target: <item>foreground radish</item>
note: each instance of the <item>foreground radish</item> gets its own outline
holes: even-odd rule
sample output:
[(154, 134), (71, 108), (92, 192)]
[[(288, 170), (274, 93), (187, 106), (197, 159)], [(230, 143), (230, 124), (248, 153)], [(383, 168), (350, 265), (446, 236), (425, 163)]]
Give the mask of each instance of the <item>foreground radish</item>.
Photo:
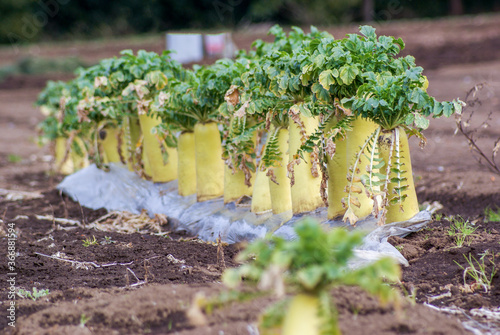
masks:
[[(389, 258), (381, 259), (367, 266), (353, 270), (349, 269), (348, 262), (354, 254), (354, 248), (362, 242), (362, 232), (348, 232), (343, 229), (333, 229), (327, 232), (318, 223), (311, 219), (305, 219), (295, 224), (296, 240), (287, 241), (275, 236), (255, 241), (239, 254), (237, 260), (245, 262), (239, 268), (227, 270), (223, 276), (224, 283), (231, 288), (236, 288), (243, 284), (248, 285), (257, 285), (259, 297), (264, 292), (269, 292), (283, 299), (288, 292), (294, 296), (269, 308), (261, 316), (260, 334), (304, 335), (327, 334), (340, 334), (335, 307), (330, 294), (330, 288), (339, 285), (349, 285), (358, 286), (370, 293), (376, 295), (384, 302), (397, 302), (400, 295), (384, 281), (397, 281), (400, 276), (400, 268)], [(247, 297), (249, 293), (245, 290)]]

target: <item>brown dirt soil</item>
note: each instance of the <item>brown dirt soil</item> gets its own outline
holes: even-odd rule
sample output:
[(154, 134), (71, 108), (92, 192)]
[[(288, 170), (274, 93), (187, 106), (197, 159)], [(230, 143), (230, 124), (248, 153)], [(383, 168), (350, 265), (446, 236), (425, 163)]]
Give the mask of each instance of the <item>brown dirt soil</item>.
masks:
[[(185, 313), (195, 295), (204, 292), (206, 296), (213, 297), (224, 288), (218, 283), (221, 273), (221, 263), (218, 259), (217, 246), (177, 233), (171, 233), (164, 237), (147, 234), (124, 234), (85, 228), (84, 223), (89, 224), (107, 213), (103, 210), (93, 211), (82, 207), (54, 190), (43, 193), (43, 198), (19, 201), (2, 201), (0, 205), (5, 209), (4, 222), (14, 223), (18, 236), (18, 248), (16, 286), (25, 289), (50, 289), (51, 294), (36, 301), (18, 299), (18, 323), (14, 334), (68, 334), (79, 333), (107, 334), (113, 331), (118, 334), (128, 333), (133, 334), (143, 333), (218, 334), (221, 330), (228, 334), (241, 334), (257, 320), (259, 315), (273, 299), (260, 298), (251, 302), (233, 303), (215, 311), (208, 319), (208, 325), (201, 327), (193, 327)], [(332, 294), (339, 309), (340, 324), (345, 333), (362, 334), (369, 326), (384, 334), (398, 334), (403, 331), (418, 334), (448, 334), (441, 332), (444, 326), (452, 334), (465, 334), (457, 320), (431, 310), (425, 307), (404, 302), (401, 310), (382, 306), (373, 298), (357, 289), (344, 287), (336, 289)], [(234, 266), (233, 258), (239, 246), (229, 245), (222, 247), (226, 266)], [(54, 222), (50, 218), (40, 219), (39, 215), (51, 215), (56, 218), (66, 218), (80, 221), (75, 225)], [(84, 246), (84, 241), (96, 237), (96, 245)], [(88, 320), (85, 329), (79, 326), (83, 314)], [(0, 248), (7, 249), (7, 239), (1, 238)], [(9, 273), (8, 265), (2, 264), (0, 268), (3, 273)], [(6, 319), (1, 319), (0, 328), (8, 327)], [(425, 328), (421, 326), (422, 319), (427, 320)], [(356, 320), (356, 331), (351, 325)]]
[[(32, 142), (36, 134), (35, 126), (43, 118), (32, 104), (47, 79), (67, 79), (56, 75), (35, 77), (11, 77), (0, 85), (0, 188), (42, 192), (42, 199), (9, 201), (0, 197), (0, 216), (5, 224), (13, 223), (17, 230), (18, 270), (16, 286), (26, 289), (49, 289), (51, 294), (34, 301), (17, 297), (18, 307), (16, 329), (8, 328), (6, 317), (0, 318), (0, 333), (33, 334), (257, 334), (255, 327), (259, 314), (272, 302), (272, 298), (262, 298), (249, 302), (235, 302), (213, 311), (206, 326), (195, 326), (185, 313), (198, 291), (212, 297), (224, 289), (219, 282), (222, 264), (216, 246), (179, 233), (155, 236), (152, 226), (150, 234), (107, 232), (89, 228), (93, 221), (106, 214), (103, 210), (93, 211), (82, 207), (53, 190), (62, 176), (46, 174), (50, 166), (50, 154), (47, 148), (39, 148)], [(500, 322), (478, 315), (478, 307), (500, 307), (500, 275), (493, 275), (491, 289), (474, 287), (472, 277), (462, 275), (467, 265), (464, 256), (473, 255), (478, 261), (487, 249), (490, 255), (485, 256), (486, 273), (490, 275), (494, 265), (499, 268), (500, 251), (498, 223), (484, 221), (484, 208), (500, 206), (500, 175), (493, 173), (475, 160), (464, 137), (455, 134), (454, 119), (434, 119), (426, 132), (427, 146), (420, 150), (417, 140), (411, 140), (412, 163), (419, 201), (440, 201), (443, 215), (459, 215), (473, 223), (476, 230), (461, 248), (456, 247), (455, 237), (449, 236), (450, 220), (438, 216), (427, 228), (404, 238), (391, 238), (390, 242), (398, 247), (411, 264), (403, 270), (402, 291), (414, 296), (404, 300), (400, 309), (381, 305), (373, 298), (355, 288), (341, 287), (331, 292), (339, 310), (340, 326), (344, 334), (468, 334), (461, 322), (486, 334), (500, 333)], [(402, 36), (407, 45), (405, 52), (415, 55), (417, 63), (424, 66), (430, 82), (429, 93), (440, 99), (464, 98), (465, 92), (478, 82), (485, 82), (489, 85), (479, 93), (483, 104), (476, 108), (472, 124), (479, 124), (493, 111), (489, 128), (479, 130), (481, 146), (490, 153), (500, 128), (500, 67), (498, 42), (500, 14), (427, 21), (396, 22), (377, 25), (378, 33)], [(0, 64), (7, 64), (27, 55), (46, 57), (78, 56), (89, 62), (114, 55), (127, 48), (161, 51), (164, 39), (160, 36), (126, 43), (122, 41), (29, 46), (21, 49), (0, 48)], [(262, 31), (250, 29), (233, 34), (238, 47), (247, 47), (256, 38), (267, 38)], [(233, 258), (240, 246), (223, 246), (225, 266), (235, 266)], [(4, 279), (0, 284), (0, 309), (6, 311), (8, 284)], [(77, 220), (73, 225), (37, 218), (37, 214)], [(330, 29), (338, 37), (358, 29), (354, 25)], [(7, 250), (7, 237), (0, 237), (0, 250)], [(155, 228), (168, 233), (169, 225), (161, 222)], [(98, 244), (85, 247), (83, 242), (94, 237)], [(0, 265), (1, 273), (9, 272), (5, 263)], [(58, 253), (65, 260), (46, 257)], [(448, 310), (437, 311), (424, 303)]]
[[(408, 290), (417, 289), (417, 300), (421, 302), (428, 302), (440, 306), (448, 306), (453, 303), (456, 307), (468, 308), (493, 307), (500, 306), (500, 276), (492, 275), (492, 271), (500, 266), (500, 245), (498, 241), (499, 233), (497, 221), (486, 223), (481, 221), (473, 222), (472, 226), (476, 229), (472, 235), (466, 238), (463, 244), (458, 243), (460, 236), (450, 236), (450, 222), (446, 219), (433, 222), (420, 232), (410, 235), (405, 238), (391, 237), (390, 241), (399, 248), (411, 265), (404, 270), (403, 281)], [(466, 268), (470, 265), (464, 256), (472, 255), (481, 264), (481, 258), (487, 250), (491, 256), (484, 256), (484, 262), (487, 276), (492, 278), (490, 288), (479, 287), (470, 293), (465, 284), (471, 285), (475, 282), (471, 276), (463, 276), (464, 271), (460, 267)], [(436, 300), (435, 297), (447, 292), (453, 293), (448, 297), (442, 297)], [(473, 260), (473, 264), (477, 267), (477, 263)]]

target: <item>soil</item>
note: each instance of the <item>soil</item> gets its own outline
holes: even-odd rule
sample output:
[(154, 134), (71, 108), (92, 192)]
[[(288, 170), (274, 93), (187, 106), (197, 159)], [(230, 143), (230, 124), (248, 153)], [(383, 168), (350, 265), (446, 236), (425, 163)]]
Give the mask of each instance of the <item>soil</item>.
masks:
[[(274, 299), (263, 297), (250, 302), (229, 304), (208, 316), (207, 325), (195, 327), (186, 315), (186, 310), (200, 293), (213, 298), (224, 289), (219, 282), (223, 267), (235, 266), (233, 259), (240, 245), (221, 245), (224, 262), (220, 260), (221, 255), (217, 246), (180, 233), (168, 232), (168, 223), (159, 227), (168, 234), (158, 236), (151, 232), (126, 234), (88, 228), (94, 221), (107, 214), (105, 210), (95, 211), (85, 208), (55, 190), (41, 193), (44, 198), (18, 201), (2, 201), (4, 222), (13, 223), (17, 233), (17, 267), (16, 286), (30, 291), (34, 286), (39, 290), (50, 289), (50, 294), (35, 301), (18, 298), (17, 325), (14, 334), (111, 334), (167, 333), (190, 334), (237, 334), (250, 333), (259, 315)], [(362, 334), (369, 328), (377, 329), (377, 334), (413, 333), (418, 334), (466, 334), (458, 320), (405, 300), (400, 308), (382, 305), (374, 298), (356, 288), (342, 286), (331, 293), (339, 311), (340, 328), (347, 334)], [(77, 224), (52, 221), (52, 217), (76, 220)], [(7, 319), (1, 318), (0, 328), (10, 330)], [(1, 238), (0, 248), (7, 249), (7, 238)], [(2, 263), (0, 269), (4, 274), (9, 272), (7, 265)], [(84, 242), (95, 238), (95, 245), (84, 246)], [(50, 176), (38, 182), (51, 184)], [(88, 319), (83, 329), (80, 325), (83, 317)], [(43, 215), (51, 217), (42, 219)]]
[[(50, 289), (50, 294), (34, 301), (17, 297), (16, 328), (8, 327), (6, 317), (0, 318), (0, 334), (258, 334), (255, 325), (261, 312), (274, 300), (265, 296), (252, 301), (228, 303), (209, 314), (205, 325), (199, 325), (186, 315), (188, 308), (200, 292), (211, 298), (224, 291), (219, 279), (224, 267), (237, 266), (233, 259), (241, 246), (206, 243), (184, 233), (169, 231), (168, 218), (146, 220), (144, 216), (135, 219), (139, 226), (121, 226), (127, 215), (108, 217), (114, 224), (108, 232), (94, 222), (107, 214), (105, 210), (94, 211), (81, 206), (53, 189), (63, 176), (50, 174), (50, 151), (35, 145), (36, 125), (43, 118), (32, 105), (47, 79), (68, 79), (58, 74), (53, 75), (10, 77), (0, 85), (0, 188), (33, 192), (43, 195), (37, 199), (10, 200), (0, 191), (0, 215), (3, 231), (13, 224), (17, 233), (17, 264), (16, 287), (26, 289)], [(419, 202), (438, 201), (443, 207), (427, 227), (404, 238), (391, 238), (390, 242), (409, 260), (410, 266), (402, 268), (401, 292), (404, 297), (400, 307), (380, 305), (377, 300), (356, 288), (340, 287), (331, 292), (338, 309), (340, 326), (344, 334), (470, 334), (473, 328), (476, 334), (500, 334), (500, 319), (488, 318), (482, 308), (497, 309), (500, 305), (500, 276), (491, 272), (500, 267), (500, 230), (497, 223), (485, 221), (485, 209), (500, 206), (500, 176), (477, 162), (465, 138), (455, 132), (455, 119), (434, 119), (425, 134), (428, 143), (422, 151), (416, 139), (411, 141), (412, 162)], [(439, 99), (465, 98), (465, 92), (477, 83), (486, 82), (488, 86), (477, 94), (483, 103), (465, 108), (465, 115), (474, 111), (471, 126), (476, 127), (493, 112), (488, 128), (478, 128), (479, 143), (487, 155), (491, 155), (494, 142), (500, 135), (500, 90), (499, 31), (500, 14), (427, 21), (394, 22), (377, 25), (378, 33), (402, 36), (407, 45), (405, 52), (415, 56), (418, 64), (423, 65), (430, 82), (429, 93)], [(11, 48), (0, 49), (0, 64), (7, 64), (29, 54), (41, 57), (78, 56), (89, 62), (116, 55), (119, 50), (128, 48), (161, 51), (164, 38), (150, 38), (127, 44), (121, 39), (105, 43), (42, 45), (21, 48), (16, 52)], [(491, 277), (491, 287), (477, 286), (471, 276), (463, 276), (468, 265), (465, 257), (471, 256), (486, 265), (486, 274)], [(450, 236), (450, 226), (462, 217), (476, 229), (458, 248), (455, 236)], [(238, 47), (247, 47), (256, 37), (267, 38), (262, 30), (250, 27), (233, 35)], [(0, 309), (5, 311), (8, 305), (8, 283), (2, 279)], [(357, 30), (353, 25), (329, 29), (338, 37)], [(0, 250), (7, 250), (7, 239), (3, 234), (0, 238)], [(9, 272), (5, 261), (0, 267), (1, 274)], [(132, 233), (122, 233), (125, 228), (133, 229)]]

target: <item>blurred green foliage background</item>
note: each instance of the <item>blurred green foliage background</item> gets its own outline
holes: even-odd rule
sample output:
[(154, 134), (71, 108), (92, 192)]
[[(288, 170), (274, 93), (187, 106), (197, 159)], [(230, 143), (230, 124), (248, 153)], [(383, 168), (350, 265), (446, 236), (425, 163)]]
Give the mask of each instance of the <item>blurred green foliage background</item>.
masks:
[(431, 17), (487, 12), (500, 10), (500, 0), (267, 0), (129, 0), (113, 1), (91, 0), (0, 0), (0, 43), (13, 43), (82, 38), (90, 38), (116, 36), (134, 33), (156, 32), (174, 29), (240, 28), (252, 23), (265, 22), (300, 25), (331, 25), (350, 22), (373, 21), (383, 21), (404, 18)]

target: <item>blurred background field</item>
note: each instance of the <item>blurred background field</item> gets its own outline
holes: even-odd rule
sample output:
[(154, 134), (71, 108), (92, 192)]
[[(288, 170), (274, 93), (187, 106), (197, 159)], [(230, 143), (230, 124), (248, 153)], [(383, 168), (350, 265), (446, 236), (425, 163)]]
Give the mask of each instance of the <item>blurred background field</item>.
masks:
[[(418, 63), (426, 68), (438, 68), (440, 63), (467, 63), (498, 58), (500, 53), (500, 0), (443, 0), (439, 1), (385, 0), (233, 0), (148, 1), (130, 0), (116, 2), (106, 2), (91, 0), (5, 0), (0, 3), (0, 83), (11, 76), (58, 74), (60, 79), (66, 79), (77, 67), (93, 65), (101, 59), (117, 55), (122, 49), (145, 50), (159, 52), (165, 49), (165, 32), (231, 32), (237, 48), (249, 49), (252, 41), (258, 38), (269, 39), (266, 35), (268, 28), (277, 23), (286, 26), (297, 25), (307, 30), (311, 24), (332, 32), (337, 38), (356, 31), (359, 24), (368, 23), (377, 27), (378, 33), (403, 37), (408, 47), (405, 53), (415, 55)], [(443, 56), (432, 59), (425, 56), (430, 48), (441, 48)], [(485, 44), (492, 46), (479, 55), (478, 47)], [(206, 59), (200, 62), (214, 62)]]
[[(0, 142), (9, 144), (0, 148), (0, 184), (4, 187), (32, 189), (31, 185), (12, 177), (18, 174), (47, 171), (49, 165), (46, 161), (47, 148), (38, 148), (33, 140), (36, 136), (36, 124), (44, 118), (32, 104), (48, 80), (70, 80), (76, 67), (92, 65), (105, 58), (116, 56), (124, 49), (155, 51), (160, 54), (166, 47), (166, 32), (185, 32), (208, 33), (231, 32), (233, 41), (238, 49), (249, 49), (254, 39), (272, 40), (266, 33), (273, 24), (280, 23), (287, 29), (296, 24), (308, 32), (310, 23), (328, 31), (340, 39), (348, 33), (357, 33), (359, 25), (367, 22), (375, 27), (378, 35), (390, 35), (403, 38), (406, 44), (403, 55), (412, 54), (430, 81), (429, 92), (439, 100), (462, 98), (473, 85), (482, 82), (489, 83), (484, 93), (482, 110), (485, 115), (500, 108), (500, 11), (500, 1), (443, 0), (439, 1), (376, 0), (312, 1), (261, 1), (226, 0), (202, 1), (131, 1), (113, 2), (55, 0), (21, 1), (5, 0), (0, 5), (0, 85)], [(492, 175), (472, 158), (465, 140), (454, 135), (455, 123), (453, 119), (433, 120), (426, 134), (429, 140), (425, 150), (419, 150), (417, 141), (412, 141), (414, 170), (422, 180), (420, 190), (428, 193), (444, 187), (451, 192), (463, 192), (466, 186), (455, 180), (467, 170), (474, 169), (476, 174), (484, 173), (486, 178), (465, 178), (463, 183), (471, 185), (475, 193), (493, 192), (499, 178), (490, 186)], [(9, 154), (19, 156), (22, 160), (12, 164)], [(204, 58), (201, 63), (212, 63), (215, 58)]]
[[(67, 74), (73, 72), (77, 67), (91, 65), (103, 58), (117, 55), (120, 50), (127, 48), (135, 50), (142, 49), (159, 52), (165, 49), (165, 32), (231, 32), (237, 48), (248, 49), (255, 38), (265, 38), (269, 27), (276, 23), (286, 26), (297, 25), (307, 30), (310, 24), (332, 32), (337, 38), (356, 31), (359, 24), (368, 23), (378, 27), (378, 33), (403, 37), (408, 47), (405, 54), (412, 53), (425, 68), (437, 68), (444, 58), (446, 62), (460, 63), (498, 58), (500, 51), (500, 25), (499, 21), (500, 0), (484, 0), (480, 1), (462, 0), (421, 1), (403, 0), (233, 0), (148, 1), (130, 0), (116, 2), (104, 2), (92, 0), (5, 0), (0, 3), (0, 82), (13, 75), (39, 75), (47, 73)], [(442, 47), (443, 57), (427, 61), (425, 56), (430, 48)], [(487, 51), (480, 54), (474, 52), (482, 44), (492, 45)]]
[(327, 26), (365, 21), (383, 22), (398, 19), (431, 18), (454, 15), (486, 13), (500, 11), (500, 1), (496, 0), (426, 0), (422, 1), (402, 0), (199, 0), (179, 1), (175, 0), (153, 1), (128, 0), (120, 1), (74, 0), (3, 0), (0, 4), (0, 43), (34, 42), (52, 40), (103, 38), (141, 33), (152, 33), (175, 29), (214, 29), (227, 28), (240, 30), (251, 24), (266, 23), (272, 22), (287, 25), (313, 25)]

